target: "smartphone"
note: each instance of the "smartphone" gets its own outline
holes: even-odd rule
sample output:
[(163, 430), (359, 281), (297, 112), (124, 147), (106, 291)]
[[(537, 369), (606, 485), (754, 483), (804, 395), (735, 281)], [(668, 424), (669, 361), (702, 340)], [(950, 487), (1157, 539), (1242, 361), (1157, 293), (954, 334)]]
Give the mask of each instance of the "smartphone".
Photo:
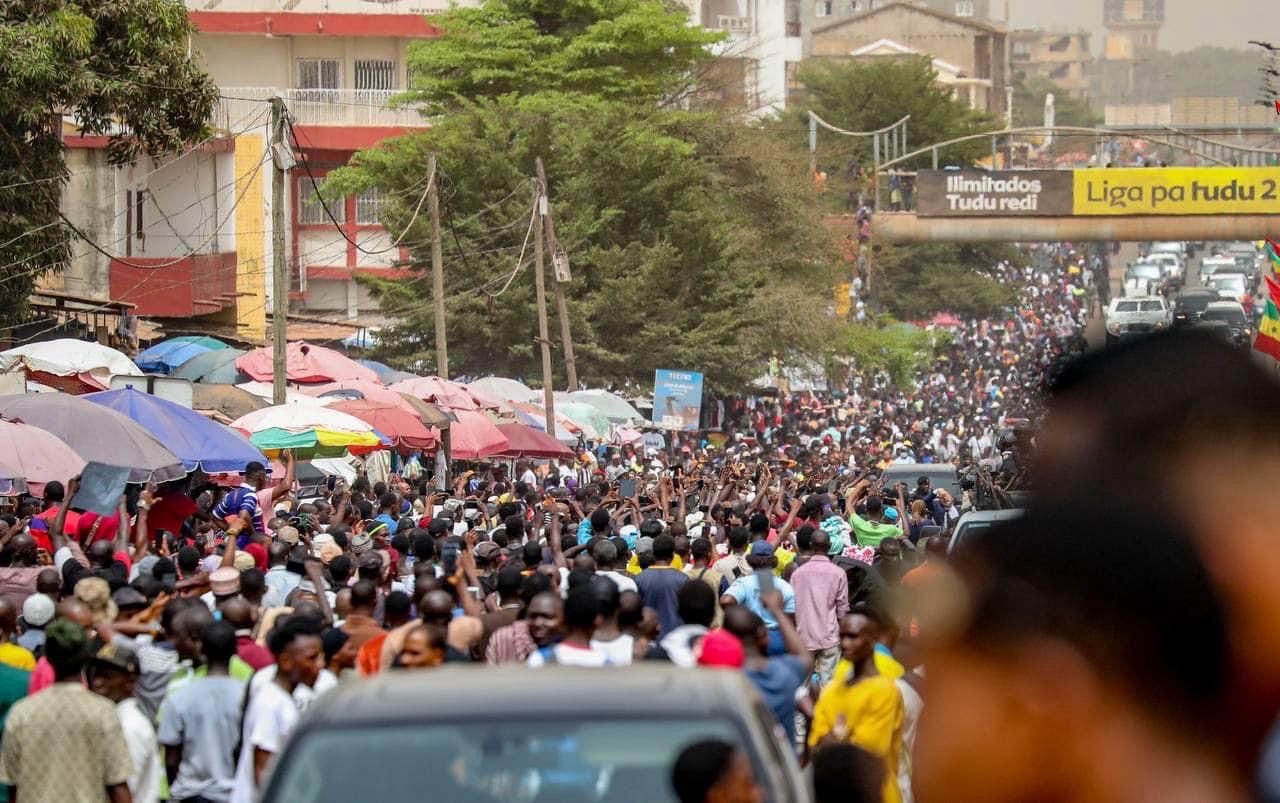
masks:
[(625, 478), (620, 480), (619, 485), (619, 496), (624, 499), (632, 498), (635, 495), (637, 482), (635, 478)]
[(772, 569), (768, 568), (756, 569), (755, 573), (758, 579), (759, 588), (761, 596), (771, 593), (775, 590), (774, 581), (774, 575)]
[(456, 545), (448, 544), (442, 550), (442, 561), (444, 574), (447, 578), (453, 576), (457, 570), (458, 548)]
[(329, 492), (333, 492), (336, 488), (338, 478), (334, 475), (330, 475), (326, 477), (326, 486)]

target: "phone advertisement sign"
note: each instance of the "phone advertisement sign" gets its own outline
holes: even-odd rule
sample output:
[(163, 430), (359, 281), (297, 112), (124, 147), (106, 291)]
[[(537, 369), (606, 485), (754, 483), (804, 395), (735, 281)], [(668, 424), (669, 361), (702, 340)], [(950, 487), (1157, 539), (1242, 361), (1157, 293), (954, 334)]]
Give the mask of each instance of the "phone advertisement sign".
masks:
[(660, 429), (684, 431), (694, 431), (699, 429), (703, 382), (702, 373), (659, 369), (655, 373), (655, 385), (653, 403), (653, 425)]

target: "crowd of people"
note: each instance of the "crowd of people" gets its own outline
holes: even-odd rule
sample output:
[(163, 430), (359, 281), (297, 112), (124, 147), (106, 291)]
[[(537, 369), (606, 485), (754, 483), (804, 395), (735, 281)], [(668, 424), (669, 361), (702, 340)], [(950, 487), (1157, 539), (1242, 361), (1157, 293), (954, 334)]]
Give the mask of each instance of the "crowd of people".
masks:
[[(308, 707), (328, 690), (382, 673), (515, 664), (539, 670), (657, 665), (739, 672), (756, 688), (779, 734), (807, 767), (815, 801), (1244, 800), (1268, 726), (1280, 708), (1280, 652), (1274, 649), (1280, 566), (1269, 540), (1279, 502), (1258, 489), (1277, 469), (1270, 454), (1239, 455), (1277, 426), (1267, 410), (1276, 384), (1233, 348), (1183, 333), (1060, 364), (1079, 353), (1089, 278), (1065, 249), (1033, 268), (1000, 268), (1024, 286), (1023, 304), (1006, 320), (967, 322), (910, 389), (870, 375), (843, 393), (729, 401), (721, 437), (673, 442), (667, 450), (583, 449), (576, 461), (476, 465), (447, 480), (336, 483), (299, 499), (289, 475), (273, 487), (263, 464), (246, 465), (243, 485), (229, 490), (187, 479), (123, 496), (113, 517), (69, 509), (80, 479), (50, 484), (0, 532), (0, 787), (24, 801), (251, 801), (261, 792), (265, 773)], [(1037, 424), (1036, 501), (1021, 519), (949, 555), (949, 532), (972, 497), (924, 476), (890, 484), (883, 472), (896, 463), (971, 463), (998, 454), (997, 426), (1011, 418)], [(681, 803), (758, 801), (766, 797), (739, 745), (714, 740), (675, 746), (671, 789)], [(1213, 389), (1181, 380), (1188, 364), (1219, 377)], [(1263, 762), (1263, 791), (1275, 788), (1275, 759)], [(1047, 415), (1043, 381), (1054, 376)]]

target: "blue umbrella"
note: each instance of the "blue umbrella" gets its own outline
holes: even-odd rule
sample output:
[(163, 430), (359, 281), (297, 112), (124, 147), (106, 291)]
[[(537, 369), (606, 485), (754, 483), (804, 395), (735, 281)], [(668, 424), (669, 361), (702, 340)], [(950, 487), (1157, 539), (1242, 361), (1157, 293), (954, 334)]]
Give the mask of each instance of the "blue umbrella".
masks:
[(407, 372), (397, 370), (392, 368), (381, 362), (370, 360), (356, 360), (357, 363), (375, 372), (379, 380), (385, 385), (390, 385), (403, 380), (412, 378), (416, 378), (416, 376)]
[(229, 348), (226, 344), (214, 338), (203, 336), (184, 336), (163, 341), (152, 346), (139, 354), (135, 362), (144, 371), (149, 373), (166, 374), (194, 357), (204, 353)]
[(139, 424), (181, 460), (188, 472), (200, 466), (206, 473), (242, 472), (248, 462), (266, 463), (265, 455), (240, 434), (182, 406), (127, 386), (123, 389), (87, 394), (82, 399), (114, 410)]
[(177, 378), (183, 378), (196, 382), (202, 382), (210, 384), (237, 384), (248, 381), (248, 377), (241, 373), (234, 364), (236, 359), (246, 353), (242, 349), (226, 348), (196, 355), (172, 370), (170, 376)]

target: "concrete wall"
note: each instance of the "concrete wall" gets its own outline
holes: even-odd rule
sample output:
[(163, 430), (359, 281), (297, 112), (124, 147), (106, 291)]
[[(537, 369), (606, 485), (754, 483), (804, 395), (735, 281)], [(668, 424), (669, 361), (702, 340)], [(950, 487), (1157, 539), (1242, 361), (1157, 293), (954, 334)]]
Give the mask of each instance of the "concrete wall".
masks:
[(192, 37), (193, 49), (217, 84), (224, 87), (252, 87), (295, 88), (298, 84), (297, 58), (328, 58), (341, 60), (341, 88), (354, 88), (354, 63), (361, 59), (382, 59), (395, 61), (397, 71), (397, 90), (406, 87), (406, 57), (409, 40), (384, 37), (355, 37), (299, 36), (269, 38), (258, 35), (198, 34)]
[[(117, 238), (115, 223), (108, 210), (112, 210), (116, 184), (115, 169), (108, 164), (105, 149), (72, 148), (65, 151), (65, 159), (70, 178), (63, 190), (61, 205), (64, 214), (97, 243), (106, 246)], [(39, 283), (43, 288), (103, 300), (108, 300), (110, 283), (110, 260), (76, 239), (71, 244), (72, 261), (63, 272), (47, 274)]]

